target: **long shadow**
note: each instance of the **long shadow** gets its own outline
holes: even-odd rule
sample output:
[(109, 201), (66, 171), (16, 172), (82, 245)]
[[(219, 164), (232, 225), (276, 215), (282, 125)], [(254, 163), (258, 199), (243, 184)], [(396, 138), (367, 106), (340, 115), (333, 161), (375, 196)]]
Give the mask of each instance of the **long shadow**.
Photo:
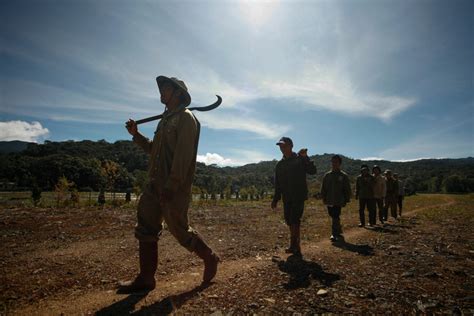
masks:
[(194, 297), (199, 293), (207, 288), (213, 284), (202, 284), (190, 290), (176, 295), (171, 295), (151, 305), (142, 307), (141, 309), (127, 315), (167, 315), (171, 314), (175, 310), (179, 308), (184, 304), (190, 299)]
[(100, 316), (115, 315), (129, 315), (134, 310), (137, 303), (148, 295), (148, 293), (144, 294), (136, 295), (130, 295), (123, 299), (108, 306), (103, 308), (94, 314)]
[[(398, 234), (399, 232), (387, 226), (390, 224), (385, 224), (388, 225), (383, 227), (377, 226), (375, 226), (369, 229), (371, 230), (376, 232), (385, 233), (394, 234)], [(392, 226), (391, 224), (390, 226)]]
[(291, 255), (286, 260), (281, 260), (277, 262), (279, 270), (286, 273), (289, 275), (289, 279), (287, 283), (283, 285), (285, 289), (289, 290), (308, 287), (311, 283), (311, 279), (315, 279), (326, 286), (331, 286), (335, 281), (340, 280), (340, 275), (325, 272), (320, 265), (315, 262), (304, 260), (301, 256)]
[(331, 244), (335, 247), (352, 252), (354, 252), (364, 256), (370, 256), (374, 255), (374, 248), (368, 245), (359, 245), (353, 244), (348, 242), (343, 239), (339, 240), (341, 241), (334, 242)]

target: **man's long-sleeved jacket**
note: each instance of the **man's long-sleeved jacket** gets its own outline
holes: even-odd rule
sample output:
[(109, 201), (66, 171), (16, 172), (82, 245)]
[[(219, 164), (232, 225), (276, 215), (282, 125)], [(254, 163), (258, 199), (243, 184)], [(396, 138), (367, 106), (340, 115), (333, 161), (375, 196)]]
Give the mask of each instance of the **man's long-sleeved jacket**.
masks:
[(375, 181), (374, 190), (374, 198), (377, 199), (381, 199), (385, 198), (386, 194), (386, 182), (385, 178), (382, 175), (378, 174), (380, 175), (374, 176)]
[(284, 203), (292, 201), (303, 201), (308, 199), (308, 191), (306, 179), (306, 174), (310, 174), (312, 175), (316, 174), (316, 168), (311, 160), (307, 157), (298, 156), (295, 152), (292, 156), (287, 158), (283, 157), (277, 164), (275, 170), (275, 189), (273, 201), (278, 201), (282, 198)]
[(398, 199), (399, 190), (399, 186), (398, 181), (393, 178), (387, 178), (386, 181), (386, 200), (390, 202), (396, 202)]
[(375, 181), (374, 177), (370, 174), (369, 174), (364, 175), (362, 174), (357, 177), (356, 182), (356, 187), (355, 194), (357, 198), (364, 199), (370, 199), (374, 198), (374, 189)]
[(351, 193), (350, 181), (348, 175), (344, 172), (340, 170), (331, 170), (324, 175), (321, 188), (321, 194), (323, 201), (324, 205), (339, 206), (344, 206), (350, 201)]
[(189, 110), (182, 107), (166, 114), (158, 125), (153, 141), (150, 141), (145, 137), (139, 134), (133, 138), (134, 142), (138, 144), (142, 149), (150, 155), (149, 167), (148, 172), (150, 181), (158, 189), (169, 189), (175, 192), (186, 194), (190, 194), (195, 171), (200, 128), (199, 122)]

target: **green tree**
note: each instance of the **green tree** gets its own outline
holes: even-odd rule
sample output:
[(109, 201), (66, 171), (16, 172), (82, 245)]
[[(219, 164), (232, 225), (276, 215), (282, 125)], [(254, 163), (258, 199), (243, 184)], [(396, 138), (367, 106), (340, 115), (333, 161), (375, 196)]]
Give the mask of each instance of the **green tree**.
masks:
[(74, 185), (74, 183), (69, 181), (65, 176), (61, 176), (55, 186), (54, 191), (57, 203), (57, 207), (60, 207), (61, 205), (65, 205), (68, 199), (70, 190)]
[(106, 185), (106, 189), (109, 191), (114, 193), (113, 195), (113, 199), (115, 199), (115, 184), (118, 178), (119, 174), (120, 165), (117, 163), (113, 161), (109, 160), (106, 160), (102, 162), (101, 171), (102, 178), (103, 178)]

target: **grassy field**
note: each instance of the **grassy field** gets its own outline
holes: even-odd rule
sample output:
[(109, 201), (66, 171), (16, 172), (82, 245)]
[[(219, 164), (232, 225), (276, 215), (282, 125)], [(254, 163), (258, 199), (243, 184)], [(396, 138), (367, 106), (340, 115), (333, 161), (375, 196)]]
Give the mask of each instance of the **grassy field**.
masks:
[[(284, 286), (295, 276), (283, 268), (290, 259), (282, 254), (288, 242), (288, 229), (284, 223), (281, 208), (276, 212), (270, 211), (270, 201), (193, 201), (189, 215), (192, 226), (197, 229), (222, 257), (223, 263), (215, 285), (189, 297), (181, 295), (194, 287), (199, 280), (201, 267), (200, 259), (183, 249), (166, 230), (159, 243), (158, 289), (148, 296), (146, 300), (129, 305), (131, 298), (122, 298), (112, 293), (117, 281), (131, 277), (137, 272), (137, 243), (133, 236), (135, 217), (134, 205), (115, 207), (71, 207), (67, 208), (15, 206), (9, 205), (0, 207), (0, 243), (1, 259), (0, 302), (3, 310), (14, 314), (49, 313), (81, 314), (101, 311), (105, 314), (127, 314), (132, 311), (158, 313), (169, 300), (173, 300), (174, 311), (192, 314), (220, 312), (249, 313), (312, 313), (316, 312), (357, 313), (391, 311), (402, 313), (417, 311), (430, 302), (433, 295), (443, 293), (433, 298), (437, 304), (426, 307), (443, 313), (457, 307), (465, 312), (472, 311), (472, 287), (474, 275), (473, 215), (474, 195), (414, 195), (406, 198), (403, 219), (397, 221), (391, 220), (388, 227), (379, 226), (372, 230), (358, 228), (357, 201), (353, 201), (342, 211), (342, 222), (348, 244), (340, 248), (326, 244), (330, 233), (330, 220), (321, 201), (312, 199), (307, 202), (302, 224), (302, 246), (305, 260), (297, 270), (314, 269), (339, 276), (336, 282), (327, 284), (314, 273), (314, 279), (291, 290)], [(433, 281), (426, 278), (418, 279), (417, 271), (413, 277), (402, 277), (403, 273), (418, 269), (436, 270), (437, 283), (422, 287), (420, 282)], [(327, 296), (316, 295), (322, 287), (330, 292)], [(357, 249), (370, 249), (368, 257)], [(377, 297), (369, 300), (361, 298), (362, 294)], [(399, 292), (399, 297), (391, 297), (391, 290)], [(380, 286), (369, 283), (371, 279), (376, 280)], [(392, 289), (394, 279), (398, 288)]]

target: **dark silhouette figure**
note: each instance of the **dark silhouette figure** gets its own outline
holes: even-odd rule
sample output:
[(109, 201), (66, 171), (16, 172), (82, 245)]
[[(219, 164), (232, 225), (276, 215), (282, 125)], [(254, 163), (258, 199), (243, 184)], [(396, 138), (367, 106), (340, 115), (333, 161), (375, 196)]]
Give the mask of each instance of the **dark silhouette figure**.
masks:
[(340, 279), (340, 275), (325, 272), (320, 265), (314, 262), (305, 260), (301, 256), (295, 255), (290, 255), (286, 261), (282, 260), (277, 262), (279, 270), (286, 273), (290, 276), (288, 283), (284, 284), (284, 288), (288, 290), (308, 287), (311, 283), (311, 279), (315, 279), (326, 286), (331, 286), (336, 281)]

